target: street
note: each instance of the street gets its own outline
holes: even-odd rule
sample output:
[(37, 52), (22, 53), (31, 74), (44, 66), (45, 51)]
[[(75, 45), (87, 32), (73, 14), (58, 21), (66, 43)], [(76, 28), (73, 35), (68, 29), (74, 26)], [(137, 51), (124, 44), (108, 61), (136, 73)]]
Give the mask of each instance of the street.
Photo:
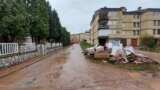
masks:
[(133, 72), (107, 66), (94, 64), (86, 60), (79, 45), (77, 44), (71, 46), (64, 49), (62, 49), (53, 55), (50, 56), (43, 60), (23, 69), (16, 72), (8, 76), (1, 78), (0, 79), (0, 90), (160, 90), (160, 77), (158, 76), (153, 77), (153, 75), (148, 73), (140, 72)]

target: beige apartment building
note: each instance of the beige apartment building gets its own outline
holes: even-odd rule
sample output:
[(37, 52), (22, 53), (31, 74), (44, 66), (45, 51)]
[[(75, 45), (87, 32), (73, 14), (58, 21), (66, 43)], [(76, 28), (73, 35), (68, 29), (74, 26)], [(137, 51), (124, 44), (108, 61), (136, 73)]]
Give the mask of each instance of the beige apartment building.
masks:
[(78, 43), (84, 41), (85, 39), (87, 43), (91, 44), (91, 36), (90, 29), (89, 31), (85, 31), (84, 33), (75, 34), (71, 35), (71, 42), (74, 43)]
[(155, 42), (158, 43), (159, 43), (160, 35), (160, 8), (151, 8), (143, 9), (140, 7), (137, 8), (139, 9), (132, 11), (126, 11), (128, 10), (124, 7), (116, 8), (108, 8), (104, 7), (96, 11), (95, 14), (94, 13), (90, 26), (91, 24), (91, 44), (103, 44), (108, 40), (120, 40), (123, 45), (126, 46), (126, 45), (139, 46), (140, 44), (140, 36), (143, 35), (151, 35), (155, 37)]
[(80, 41), (80, 34), (73, 34), (73, 36), (72, 34), (70, 38), (71, 40), (70, 39), (71, 43), (79, 43)]
[(87, 43), (91, 44), (91, 35), (90, 30), (88, 31), (83, 32), (85, 33), (80, 33), (80, 40), (81, 42), (85, 40), (86, 40)]

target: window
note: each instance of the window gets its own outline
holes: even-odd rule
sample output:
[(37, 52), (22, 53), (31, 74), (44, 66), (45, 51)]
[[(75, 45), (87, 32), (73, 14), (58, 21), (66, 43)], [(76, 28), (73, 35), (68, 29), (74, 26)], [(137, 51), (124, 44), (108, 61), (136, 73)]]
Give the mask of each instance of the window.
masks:
[(112, 21), (110, 21), (112, 20), (108, 21), (108, 25), (112, 25)]
[(137, 23), (137, 27), (140, 27), (140, 23), (138, 21)]
[(103, 19), (104, 18), (106, 18), (107, 14), (103, 14), (99, 16), (99, 17)]
[(134, 20), (136, 17), (136, 15), (134, 15)]
[(153, 20), (153, 26), (160, 26), (160, 20)]
[(125, 29), (125, 23), (122, 23), (122, 27), (124, 31)]
[(125, 35), (125, 31), (122, 31), (122, 35)]
[(133, 33), (133, 35), (140, 35), (140, 30), (134, 30)]
[(157, 23), (159, 27), (160, 25), (160, 20), (157, 20)]
[(140, 23), (138, 22), (134, 22), (133, 25), (135, 27), (140, 27)]
[(105, 26), (107, 25), (107, 22), (103, 22), (102, 25)]
[(153, 29), (153, 35), (156, 35), (156, 29)]
[(108, 16), (112, 16), (112, 12), (110, 12), (109, 11)]
[(134, 19), (139, 19), (141, 17), (138, 15), (134, 15), (134, 17), (133, 15)]
[(133, 26), (136, 27), (136, 23), (134, 21)]
[(116, 34), (117, 30), (112, 30), (112, 34)]
[(115, 20), (109, 20), (108, 23), (108, 25), (117, 25), (117, 21)]
[(116, 12), (110, 11), (108, 14), (108, 16), (116, 16)]
[(137, 35), (140, 35), (140, 30), (137, 30)]
[(133, 34), (134, 35), (136, 35), (136, 31), (134, 29)]
[(153, 20), (153, 26), (156, 26), (156, 20)]
[(98, 31), (98, 36), (107, 36), (111, 34), (112, 34), (112, 30), (104, 29), (102, 29)]
[(140, 17), (140, 15), (137, 15), (137, 19), (141, 18)]
[(160, 12), (153, 12), (153, 15), (156, 16), (160, 16)]
[(160, 35), (160, 29), (158, 29), (157, 32), (158, 35)]
[(116, 25), (118, 23), (115, 21), (113, 21), (113, 25)]

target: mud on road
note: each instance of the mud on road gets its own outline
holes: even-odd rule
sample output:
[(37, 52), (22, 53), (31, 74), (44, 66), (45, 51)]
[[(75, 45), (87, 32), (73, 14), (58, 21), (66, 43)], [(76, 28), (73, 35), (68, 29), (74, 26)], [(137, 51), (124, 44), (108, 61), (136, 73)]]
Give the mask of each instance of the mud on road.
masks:
[(25, 68), (4, 78), (0, 78), (0, 90), (160, 90), (160, 77), (158, 76), (153, 76), (152, 74), (146, 73), (134, 72), (126, 71), (121, 69), (115, 68), (108, 66), (103, 66), (94, 64), (87, 61), (83, 55), (80, 46), (77, 44), (74, 45), (69, 47), (65, 49), (59, 51), (55, 54), (49, 57), (42, 61)]

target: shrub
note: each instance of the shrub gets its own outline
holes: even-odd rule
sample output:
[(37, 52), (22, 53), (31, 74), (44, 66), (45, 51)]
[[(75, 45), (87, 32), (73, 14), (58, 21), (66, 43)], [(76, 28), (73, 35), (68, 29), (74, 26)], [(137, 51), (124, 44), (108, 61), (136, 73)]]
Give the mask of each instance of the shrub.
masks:
[(149, 35), (145, 35), (140, 37), (141, 45), (144, 46), (145, 46), (151, 49), (156, 47), (155, 39), (154, 36)]

